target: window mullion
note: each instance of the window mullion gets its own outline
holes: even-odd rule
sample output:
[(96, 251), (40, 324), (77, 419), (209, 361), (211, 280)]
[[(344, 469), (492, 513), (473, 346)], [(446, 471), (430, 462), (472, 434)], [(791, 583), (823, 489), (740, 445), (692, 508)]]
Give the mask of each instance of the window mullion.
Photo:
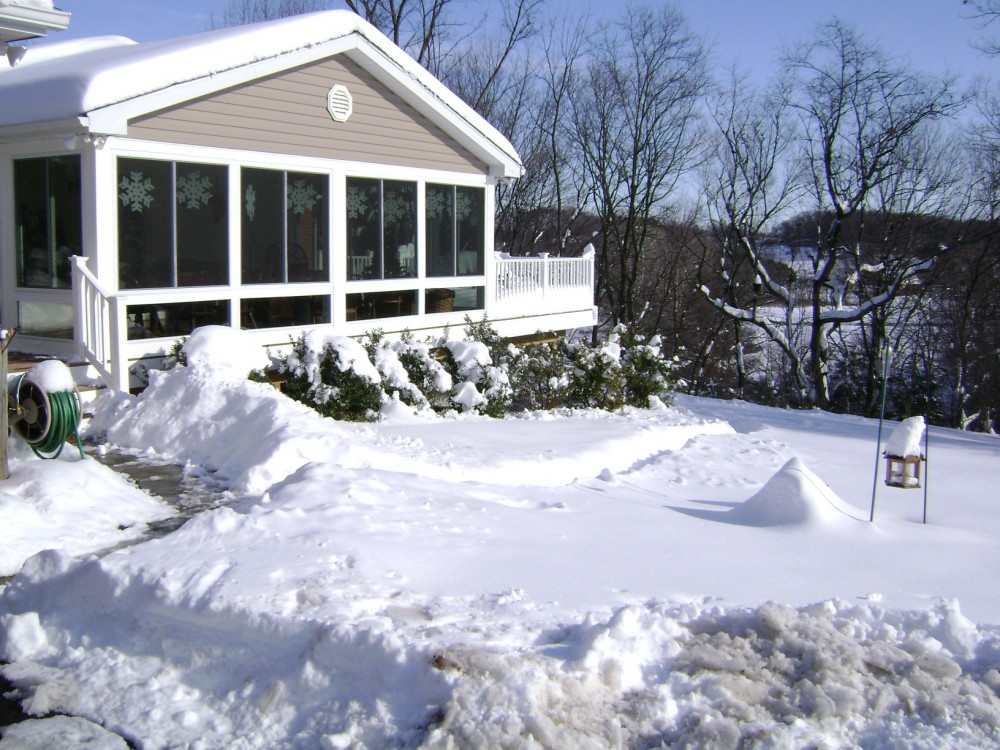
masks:
[(282, 276), (283, 283), (288, 283), (288, 246), (289, 242), (288, 233), (288, 185), (289, 177), (287, 171), (282, 171), (283, 181), (281, 209), (282, 213), (282, 241), (281, 254)]
[(452, 277), (458, 276), (459, 228), (459, 223), (457, 199), (457, 186), (451, 186), (452, 200), (451, 210), (453, 226), (452, 237)]
[(178, 242), (177, 244), (178, 230), (177, 193), (177, 162), (171, 162), (171, 186), (169, 198), (171, 205), (171, 222), (172, 226), (171, 257), (171, 286), (178, 287)]
[(385, 225), (384, 204), (384, 180), (378, 180), (379, 192), (379, 279), (386, 279), (385, 270), (385, 233), (386, 229)]
[(56, 228), (55, 205), (52, 187), (51, 172), (52, 164), (51, 159), (45, 159), (45, 192), (46, 214), (46, 246), (48, 266), (48, 285), (51, 289), (56, 287)]

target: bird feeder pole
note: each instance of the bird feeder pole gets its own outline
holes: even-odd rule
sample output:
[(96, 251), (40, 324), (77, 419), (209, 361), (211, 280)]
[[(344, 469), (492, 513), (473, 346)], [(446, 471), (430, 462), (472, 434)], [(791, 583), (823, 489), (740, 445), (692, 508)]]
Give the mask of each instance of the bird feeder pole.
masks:
[(925, 462), (923, 484), (924, 491), (923, 506), (923, 524), (927, 523), (928, 488), (929, 462), (929, 437), (930, 425), (925, 426), (924, 439), (924, 456)]
[(892, 350), (891, 346), (886, 345), (883, 350), (881, 365), (882, 384), (883, 384), (880, 415), (876, 448), (872, 495), (869, 522), (874, 523), (877, 488), (881, 461), (881, 444), (886, 398), (888, 374), (892, 356)]
[(9, 419), (7, 401), (8, 357), (8, 348), (12, 332), (5, 329), (0, 329), (0, 383), (3, 387), (3, 401), (0, 405), (0, 455), (0, 480), (5, 480), (9, 478), (8, 448), (9, 424)]

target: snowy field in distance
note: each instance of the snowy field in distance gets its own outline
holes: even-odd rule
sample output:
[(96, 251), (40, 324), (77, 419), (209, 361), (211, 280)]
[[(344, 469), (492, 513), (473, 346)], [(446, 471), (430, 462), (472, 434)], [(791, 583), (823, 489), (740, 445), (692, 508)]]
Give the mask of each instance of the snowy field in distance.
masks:
[[(740, 741), (767, 747), (986, 747), (1000, 744), (1000, 514), (992, 475), (1000, 465), (1000, 438), (931, 428), (928, 525), (921, 524), (923, 491), (879, 488), (876, 524), (867, 523), (877, 451), (872, 420), (680, 397), (674, 407), (621, 412), (534, 413), (501, 421), (477, 417), (423, 419), (397, 412), (378, 424), (356, 425), (326, 421), (267, 387), (195, 361), (193, 366), (155, 375), (142, 397), (105, 398), (90, 428), (116, 446), (206, 467), (241, 497), (235, 505), (203, 513), (169, 536), (96, 557), (86, 556), (121, 541), (117, 525), (96, 532), (68, 514), (109, 509), (133, 526), (169, 511), (94, 462), (41, 461), (19, 449), (0, 493), (6, 538), (25, 560), (20, 573), (0, 592), (0, 671), (19, 689), (29, 714), (65, 713), (91, 720), (143, 748), (564, 747), (736, 747)], [(76, 511), (50, 499), (85, 481)], [(40, 738), (46, 721), (17, 730)], [(21, 566), (5, 546), (7, 574)], [(1, 750), (28, 745), (12, 737), (0, 741)], [(7, 523), (32, 514), (50, 523)]]

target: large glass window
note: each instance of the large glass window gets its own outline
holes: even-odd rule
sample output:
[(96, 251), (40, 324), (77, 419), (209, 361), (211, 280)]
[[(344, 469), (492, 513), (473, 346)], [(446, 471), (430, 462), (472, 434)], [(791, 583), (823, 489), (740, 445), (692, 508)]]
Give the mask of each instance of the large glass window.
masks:
[(147, 288), (215, 285), (228, 283), (228, 171), (225, 166), (120, 158), (118, 163), (119, 284), (121, 288)]
[(346, 295), (346, 316), (348, 321), (355, 320), (367, 320), (408, 316), (417, 314), (417, 290), (403, 290), (400, 291), (372, 292)]
[(348, 280), (408, 278), (416, 276), (416, 184), (411, 182), (356, 178), (347, 178), (347, 214), (348, 236), (347, 276)]
[(472, 311), (484, 309), (485, 292), (484, 287), (453, 287), (429, 289), (425, 291), (425, 312), (429, 314), (442, 312), (463, 311)]
[(244, 284), (319, 281), (329, 281), (328, 256), (328, 177), (320, 175), (251, 168), (243, 168), (242, 175), (242, 279)]
[(485, 191), (481, 188), (428, 184), (426, 188), (426, 235), (427, 245), (426, 274), (430, 277), (442, 277), (472, 275), (482, 275), (484, 271)]
[(225, 299), (184, 303), (170, 303), (139, 305), (128, 305), (126, 309), (127, 323), (127, 338), (131, 340), (153, 337), (172, 337), (188, 335), (196, 328), (208, 325), (229, 325), (229, 303)]
[(82, 254), (80, 159), (75, 155), (67, 156), (18, 160), (14, 162), (16, 246), (17, 250), (17, 282), (19, 286), (37, 288), (69, 288), (71, 273), (69, 256)]
[(316, 324), (326, 324), (330, 322), (330, 295), (313, 295), (311, 296), (259, 298), (241, 300), (241, 327), (245, 329), (257, 329), (290, 326), (302, 326)]

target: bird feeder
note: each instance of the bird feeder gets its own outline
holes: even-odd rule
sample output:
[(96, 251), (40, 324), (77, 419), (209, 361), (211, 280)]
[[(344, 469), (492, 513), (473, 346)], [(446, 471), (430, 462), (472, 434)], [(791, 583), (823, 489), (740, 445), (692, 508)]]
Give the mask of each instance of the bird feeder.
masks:
[(883, 454), (886, 461), (885, 485), (892, 487), (912, 489), (921, 488), (921, 466), (925, 458), (921, 448), (925, 425), (923, 417), (912, 417), (901, 422), (890, 437)]
[(886, 466), (886, 475), (885, 482), (886, 486), (910, 489), (921, 488), (921, 465), (924, 460), (924, 455), (896, 456), (885, 452)]

